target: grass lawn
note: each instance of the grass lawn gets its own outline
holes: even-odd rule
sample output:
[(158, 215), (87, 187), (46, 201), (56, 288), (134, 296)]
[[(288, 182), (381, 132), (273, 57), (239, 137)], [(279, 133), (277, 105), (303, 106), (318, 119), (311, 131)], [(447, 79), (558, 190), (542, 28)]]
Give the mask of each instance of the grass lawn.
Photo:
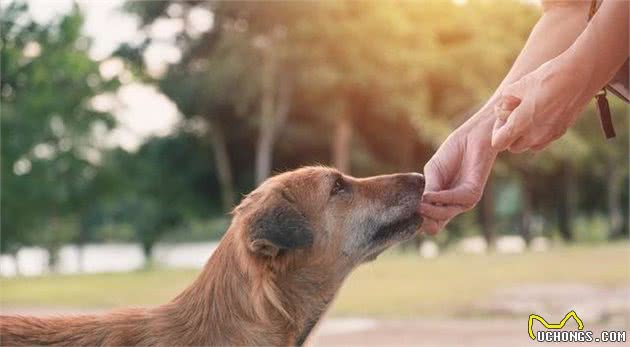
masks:
[[(392, 252), (384, 255), (372, 263), (364, 265), (354, 272), (341, 291), (333, 309), (334, 315), (403, 317), (430, 314), (447, 314), (463, 308), (492, 294), (498, 288), (535, 283), (576, 283), (609, 286), (630, 284), (630, 244), (624, 242), (595, 246), (577, 246), (557, 248), (545, 253), (527, 253), (515, 255), (465, 255), (449, 253), (434, 259), (423, 259), (410, 254)], [(63, 275), (30, 278), (0, 279), (0, 307), (70, 307), (93, 308), (120, 306), (154, 305), (167, 301), (192, 282), (199, 270), (150, 270), (123, 274)]]

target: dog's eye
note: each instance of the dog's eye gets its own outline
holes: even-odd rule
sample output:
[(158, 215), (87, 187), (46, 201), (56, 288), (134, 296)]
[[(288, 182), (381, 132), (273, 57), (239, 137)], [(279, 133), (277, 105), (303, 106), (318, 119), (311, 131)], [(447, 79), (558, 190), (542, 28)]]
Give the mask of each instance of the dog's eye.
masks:
[(346, 185), (344, 180), (342, 179), (344, 178), (338, 177), (333, 185), (330, 195), (333, 196), (342, 193), (346, 190)]

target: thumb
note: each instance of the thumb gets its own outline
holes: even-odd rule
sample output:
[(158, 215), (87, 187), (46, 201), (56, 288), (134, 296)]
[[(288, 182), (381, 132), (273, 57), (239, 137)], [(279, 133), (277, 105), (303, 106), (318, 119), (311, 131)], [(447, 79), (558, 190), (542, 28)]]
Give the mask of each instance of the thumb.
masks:
[(496, 118), (504, 124), (507, 119), (513, 110), (519, 106), (521, 102), (521, 99), (511, 95), (503, 95), (499, 103), (495, 106), (494, 111)]
[[(518, 139), (527, 126), (531, 118), (533, 106), (521, 96), (523, 83), (518, 82), (508, 86), (504, 92), (504, 105), (511, 107), (517, 105), (510, 114), (508, 110), (507, 120), (499, 118), (504, 115), (498, 115), (492, 133), (492, 137), (491, 144), (494, 149), (498, 151), (502, 151), (508, 148), (514, 141)], [(520, 96), (517, 100), (513, 93)]]
[(463, 183), (453, 188), (436, 192), (425, 192), (423, 196), (423, 202), (433, 204), (437, 204), (449, 206), (458, 206), (467, 209), (471, 208), (478, 202), (481, 192), (473, 183)]
[(522, 99), (525, 81), (526, 80), (522, 79), (505, 87), (501, 93), (500, 99), (494, 109), (495, 115), (501, 121), (505, 122), (512, 111), (517, 108), (520, 104)]
[(439, 179), (440, 181), (440, 175), (439, 177), (440, 172), (433, 163), (428, 163), (424, 168), (423, 172), (425, 177), (425, 185), (424, 192), (434, 191), (438, 191), (440, 188)]
[(506, 149), (516, 140), (520, 137), (520, 131), (523, 121), (522, 119), (524, 116), (520, 106), (512, 113), (505, 124), (502, 125), (497, 122), (501, 122), (501, 120), (496, 120), (492, 135), (491, 145), (495, 151), (502, 151)]

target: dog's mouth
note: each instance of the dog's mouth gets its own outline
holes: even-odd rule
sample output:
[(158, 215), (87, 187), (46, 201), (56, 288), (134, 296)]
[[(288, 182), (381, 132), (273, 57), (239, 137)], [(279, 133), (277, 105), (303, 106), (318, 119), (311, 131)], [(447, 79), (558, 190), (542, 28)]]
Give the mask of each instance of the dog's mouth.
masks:
[(385, 225), (381, 227), (372, 235), (371, 240), (372, 243), (381, 243), (392, 239), (403, 240), (414, 235), (416, 231), (420, 226), (422, 222), (422, 217), (417, 212), (413, 212), (412, 214)]
[(374, 233), (370, 239), (370, 247), (369, 251), (363, 259), (365, 261), (369, 261), (373, 260), (385, 250), (396, 243), (410, 239), (416, 232), (422, 224), (422, 217), (416, 212), (414, 212), (409, 215), (379, 228), (376, 233)]

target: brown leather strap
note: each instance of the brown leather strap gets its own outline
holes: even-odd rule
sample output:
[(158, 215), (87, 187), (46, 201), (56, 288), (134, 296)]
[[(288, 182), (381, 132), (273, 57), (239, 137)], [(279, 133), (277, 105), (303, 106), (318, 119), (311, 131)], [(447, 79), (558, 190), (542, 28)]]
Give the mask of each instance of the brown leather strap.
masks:
[(612, 120), (608, 101), (606, 97), (606, 91), (607, 90), (604, 89), (595, 95), (597, 103), (600, 119), (601, 126), (607, 139), (614, 138), (616, 135), (614, 127)]
[(591, 4), (589, 9), (588, 20), (589, 22), (595, 14), (597, 10), (597, 0), (591, 0)]
[[(610, 107), (606, 95), (606, 90), (604, 86), (595, 96), (596, 101), (602, 129), (607, 139), (614, 138), (616, 135), (613, 122), (611, 116)], [(591, 4), (589, 9), (588, 20), (589, 22), (595, 14), (597, 10), (597, 0), (591, 0)]]

